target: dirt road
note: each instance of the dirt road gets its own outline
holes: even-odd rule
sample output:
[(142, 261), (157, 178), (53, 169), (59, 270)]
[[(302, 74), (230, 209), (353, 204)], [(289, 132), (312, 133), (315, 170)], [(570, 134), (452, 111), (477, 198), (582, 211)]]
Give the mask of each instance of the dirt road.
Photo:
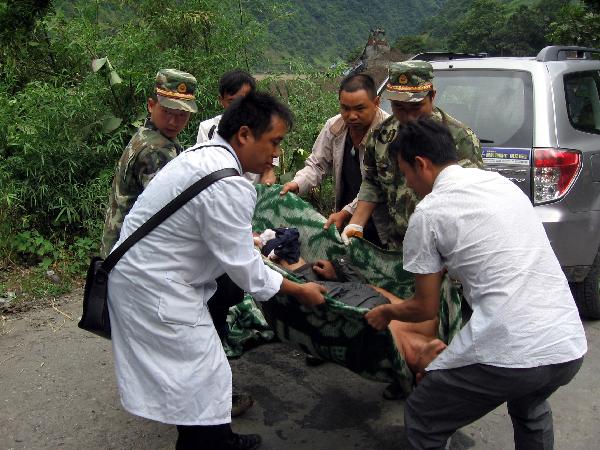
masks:
[[(110, 342), (79, 330), (76, 325), (80, 310), (81, 291), (59, 299), (55, 306), (30, 312), (19, 317), (7, 316), (0, 320), (0, 449), (173, 449), (176, 435), (174, 427), (137, 418), (123, 411), (119, 402), (113, 370)], [(380, 398), (383, 385), (365, 380), (333, 364), (312, 368), (304, 366), (304, 357), (294, 350), (281, 344), (268, 344), (251, 351), (231, 363), (238, 384), (252, 393), (258, 402), (244, 417), (234, 421), (234, 428), (241, 432), (258, 432), (264, 436), (263, 450), (404, 449), (402, 402), (390, 402)], [(582, 370), (571, 384), (554, 395), (551, 400), (554, 411), (556, 449), (585, 450), (599, 447), (600, 429), (597, 425), (600, 406), (600, 389), (597, 375), (600, 368), (600, 322), (585, 323), (590, 348)], [(499, 450), (512, 448), (512, 429), (504, 406), (457, 433), (450, 444), (451, 449)]]

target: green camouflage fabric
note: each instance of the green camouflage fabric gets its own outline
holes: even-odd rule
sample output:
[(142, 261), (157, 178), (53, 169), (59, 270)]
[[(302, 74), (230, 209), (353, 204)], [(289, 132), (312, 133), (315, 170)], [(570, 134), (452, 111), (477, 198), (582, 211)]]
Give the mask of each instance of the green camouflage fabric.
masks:
[[(341, 365), (364, 377), (384, 382), (398, 381), (408, 393), (412, 387), (413, 376), (399, 352), (389, 331), (376, 331), (367, 324), (364, 318), (366, 310), (349, 306), (328, 296), (326, 304), (315, 308), (304, 307), (288, 296), (279, 294), (269, 301), (259, 303), (266, 319), (279, 339), (315, 356)], [(278, 227), (296, 227), (300, 233), (301, 255), (306, 260), (348, 258), (351, 264), (359, 268), (370, 284), (382, 287), (401, 297), (408, 297), (413, 293), (414, 276), (402, 269), (402, 255), (398, 252), (382, 250), (364, 239), (352, 239), (349, 247), (343, 244), (336, 228), (322, 229), (326, 219), (314, 210), (311, 205), (292, 193), (280, 198), (281, 186), (271, 186), (257, 185), (258, 198), (252, 227), (256, 231)], [(457, 334), (462, 325), (460, 296), (447, 277), (443, 283), (441, 297), (439, 337), (447, 343)], [(294, 275), (267, 261), (269, 265), (289, 279), (298, 281)], [(237, 305), (230, 310), (231, 324), (241, 305)]]
[(428, 62), (416, 60), (412, 61), (398, 62), (390, 64), (388, 80), (383, 97), (393, 101), (408, 102), (419, 102), (424, 99), (433, 88), (432, 82), (434, 74), (432, 65)]
[(262, 312), (253, 298), (249, 295), (245, 294), (243, 301), (236, 305), (230, 308), (227, 319), (229, 328), (229, 332), (226, 338), (222, 340), (223, 347), (228, 358), (236, 358), (242, 355), (244, 351), (251, 347), (259, 344), (274, 341), (275, 335), (266, 321)]
[(195, 93), (197, 85), (197, 81), (195, 77), (188, 73), (173, 69), (160, 69), (156, 75), (155, 84), (155, 90), (159, 104), (167, 108), (187, 111), (193, 113), (197, 113), (197, 106), (195, 100)]
[(150, 120), (146, 119), (145, 123), (136, 132), (125, 149), (117, 165), (116, 172), (113, 182), (105, 217), (100, 254), (104, 259), (109, 254), (112, 248), (118, 240), (121, 228), (125, 217), (139, 196), (157, 172), (180, 153), (183, 149), (177, 139), (170, 139), (161, 134)]
[[(377, 128), (370, 135), (365, 148), (364, 165), (365, 172), (358, 196), (358, 200), (379, 203), (374, 212), (373, 216), (380, 238), (392, 249), (401, 250), (409, 219), (413, 212), (418, 201), (415, 193), (407, 186), (403, 175), (399, 170), (397, 162), (391, 160), (388, 150), (388, 145), (396, 136), (400, 123), (394, 116), (390, 116)], [(455, 141), (460, 166), (483, 168), (480, 143), (473, 131), (435, 106), (431, 117), (447, 126)]]

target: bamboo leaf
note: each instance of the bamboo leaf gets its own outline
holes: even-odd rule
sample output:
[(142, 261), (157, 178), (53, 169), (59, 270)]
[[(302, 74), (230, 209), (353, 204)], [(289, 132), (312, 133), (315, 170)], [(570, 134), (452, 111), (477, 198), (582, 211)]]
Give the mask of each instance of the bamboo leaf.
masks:
[(102, 127), (102, 131), (105, 133), (109, 133), (115, 130), (121, 125), (123, 119), (112, 116), (110, 116), (103, 121)]
[(117, 84), (121, 84), (122, 82), (122, 80), (115, 70), (114, 69), (109, 72), (109, 81), (111, 86)]
[(98, 72), (107, 62), (108, 61), (107, 58), (100, 58), (92, 60), (92, 68), (93, 72)]

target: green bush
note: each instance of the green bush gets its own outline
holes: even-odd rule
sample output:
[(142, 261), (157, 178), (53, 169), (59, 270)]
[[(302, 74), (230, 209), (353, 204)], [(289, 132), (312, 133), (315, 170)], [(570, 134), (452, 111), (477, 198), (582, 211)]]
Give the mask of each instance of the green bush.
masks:
[[(0, 257), (46, 269), (51, 266), (63, 275), (83, 270), (90, 255), (98, 250), (105, 208), (116, 162), (137, 126), (146, 114), (146, 99), (152, 88), (155, 74), (160, 67), (173, 67), (193, 73), (199, 81), (197, 96), (199, 111), (179, 138), (184, 146), (194, 144), (198, 122), (219, 113), (220, 108), (216, 100), (218, 79), (226, 69), (254, 67), (264, 50), (264, 30), (256, 21), (244, 15), (240, 18), (236, 2), (209, 0), (187, 0), (157, 3), (148, 0), (139, 2), (111, 0), (98, 7), (97, 3), (73, 2), (54, 14), (52, 8), (42, 9), (34, 18), (25, 20), (22, 32), (30, 37), (17, 39), (9, 33), (0, 33), (0, 41), (16, 46), (3, 52), (10, 57), (10, 64), (0, 62)], [(340, 71), (322, 74), (294, 66), (303, 76), (284, 82), (267, 81), (262, 85), (282, 96), (296, 115), (296, 125), (286, 140), (281, 174), (284, 179), (302, 167), (315, 139), (326, 119), (337, 112), (337, 95), (334, 88)], [(333, 205), (333, 187), (329, 180), (310, 197), (325, 214)], [(99, 58), (108, 58), (102, 68), (95, 73), (90, 62)], [(30, 59), (34, 56), (45, 63), (35, 66)], [(116, 84), (115, 72), (122, 81)], [(6, 12), (0, 9), (0, 21)]]

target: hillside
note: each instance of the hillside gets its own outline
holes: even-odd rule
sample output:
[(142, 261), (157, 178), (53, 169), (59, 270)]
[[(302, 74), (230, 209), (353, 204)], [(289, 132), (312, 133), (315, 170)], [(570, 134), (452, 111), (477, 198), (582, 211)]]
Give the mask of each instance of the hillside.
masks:
[[(330, 65), (340, 59), (344, 59), (351, 53), (364, 46), (371, 28), (380, 27), (385, 29), (388, 41), (393, 42), (398, 36), (417, 32), (423, 20), (439, 12), (444, 0), (329, 0), (325, 2), (321, 0), (304, 0), (300, 2), (287, 2), (267, 0), (250, 0), (245, 3), (253, 14), (268, 27), (271, 46), (270, 58), (273, 63), (288, 57), (299, 58), (311, 63)], [(274, 14), (266, 12), (274, 5), (278, 5)]]
[[(288, 2), (284, 0), (248, 0), (242, 3), (268, 29), (270, 48), (266, 55), (271, 65), (275, 65), (289, 57), (301, 59), (309, 63), (321, 66), (328, 66), (340, 60), (347, 60), (350, 55), (355, 55), (365, 44), (371, 28), (380, 27), (385, 29), (388, 42), (392, 45), (400, 36), (432, 31), (443, 35), (444, 30), (469, 10), (475, 0), (329, 0), (325, 2), (321, 0), (306, 0), (294, 2)], [(531, 5), (537, 0), (501, 0), (514, 10), (520, 5)]]

